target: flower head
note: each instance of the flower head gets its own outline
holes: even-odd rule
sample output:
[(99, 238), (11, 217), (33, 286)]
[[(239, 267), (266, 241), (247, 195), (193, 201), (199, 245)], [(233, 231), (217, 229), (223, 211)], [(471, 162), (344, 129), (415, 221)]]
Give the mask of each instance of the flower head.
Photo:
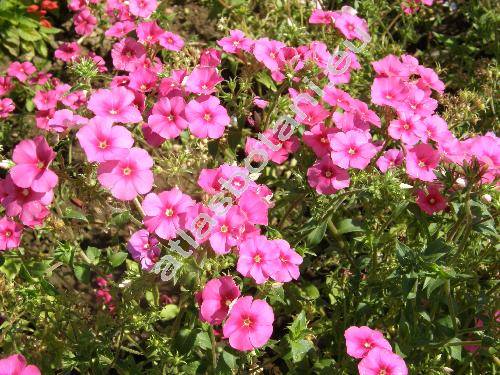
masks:
[(390, 343), (386, 340), (381, 332), (372, 329), (366, 326), (356, 327), (358, 326), (351, 326), (345, 331), (344, 335), (346, 342), (347, 350), (347, 354), (354, 358), (364, 358), (373, 348), (381, 348), (392, 351)]
[(227, 316), (231, 305), (241, 294), (239, 288), (230, 276), (225, 276), (208, 281), (205, 285), (201, 294), (200, 314), (202, 319), (210, 324), (215, 325), (221, 324)]
[(88, 108), (97, 116), (114, 122), (125, 123), (136, 123), (142, 121), (142, 117), (138, 108), (133, 103), (135, 99), (134, 93), (124, 87), (116, 87), (109, 89), (100, 89), (92, 94), (88, 102)]
[(386, 349), (377, 347), (369, 351), (369, 352), (358, 365), (359, 375), (407, 375), (408, 371), (407, 367), (403, 359), (399, 356)]

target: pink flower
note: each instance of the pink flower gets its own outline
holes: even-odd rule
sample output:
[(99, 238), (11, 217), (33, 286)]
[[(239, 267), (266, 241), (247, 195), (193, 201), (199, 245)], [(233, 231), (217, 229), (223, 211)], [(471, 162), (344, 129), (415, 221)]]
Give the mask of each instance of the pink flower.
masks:
[(156, 10), (158, 5), (156, 0), (129, 0), (129, 9), (131, 14), (138, 17), (146, 18), (150, 17), (152, 13)]
[(339, 190), (346, 188), (350, 185), (349, 173), (346, 170), (334, 165), (329, 156), (325, 155), (320, 161), (316, 161), (314, 165), (308, 169), (307, 173), (308, 181), (311, 187), (315, 188), (316, 192), (319, 194), (333, 194)]
[(366, 326), (356, 327), (358, 326), (351, 326), (345, 331), (344, 335), (346, 342), (347, 350), (347, 354), (354, 358), (358, 358), (358, 359), (366, 357), (371, 350), (375, 348), (380, 348), (392, 351), (390, 343), (386, 340), (381, 332), (372, 329)]
[(203, 50), (200, 55), (200, 66), (205, 67), (210, 67), (214, 68), (218, 66), (221, 62), (221, 57), (222, 53), (220, 50), (213, 48), (209, 48), (204, 50)]
[(323, 92), (323, 99), (329, 104), (333, 107), (337, 107), (337, 106), (341, 108), (345, 111), (349, 111), (354, 100), (348, 93), (340, 89), (333, 87), (327, 86)]
[(148, 124), (152, 131), (156, 133), (165, 139), (172, 139), (178, 137), (182, 131), (188, 127), (188, 123), (185, 118), (184, 110), (186, 105), (183, 98), (178, 96), (170, 98), (161, 98), (153, 107), (152, 112), (148, 119)]
[(9, 76), (17, 78), (19, 81), (24, 82), (28, 79), (29, 75), (30, 76), (37, 71), (34, 65), (30, 62), (25, 62), (21, 63), (16, 61), (12, 62), (7, 70), (7, 73)]
[(112, 58), (114, 67), (119, 70), (124, 70), (129, 72), (134, 71), (139, 63), (146, 55), (146, 51), (144, 47), (138, 42), (131, 38), (126, 38), (114, 44), (111, 53)]
[(358, 365), (359, 375), (378, 375), (382, 374), (389, 375), (407, 375), (408, 371), (407, 367), (403, 359), (389, 350), (381, 348), (373, 348), (368, 354)]
[[(252, 224), (268, 225), (268, 216), (269, 204), (264, 197), (259, 196), (259, 194), (253, 190), (257, 187), (251, 183), (247, 185), (247, 189), (241, 195), (238, 200), (238, 205), (243, 213), (244, 213), (248, 222)], [(233, 184), (238, 181), (234, 179)]]
[(433, 89), (439, 93), (442, 94), (445, 88), (445, 84), (440, 80), (438, 76), (433, 69), (424, 67), (425, 66), (418, 66), (418, 74), (420, 75), (420, 79), (417, 82), (417, 86), (424, 91), (428, 90)]
[(226, 254), (230, 251), (233, 246), (237, 245), (240, 227), (244, 224), (245, 218), (237, 206), (232, 206), (228, 211), (228, 212), (220, 216), (212, 217), (215, 219), (216, 223), (210, 232), (209, 239), (210, 244), (215, 253), (219, 255)]
[(187, 91), (193, 93), (198, 94), (209, 95), (215, 92), (215, 86), (219, 83), (223, 81), (222, 77), (218, 73), (216, 68), (210, 67), (203, 67), (197, 66), (187, 78), (185, 85)]
[(54, 54), (55, 57), (65, 62), (69, 62), (73, 61), (76, 57), (78, 57), (80, 53), (80, 49), (79, 45), (75, 42), (70, 42), (66, 43), (62, 43), (57, 49)]
[(202, 319), (212, 325), (218, 325), (222, 323), (227, 316), (231, 305), (241, 294), (238, 287), (230, 276), (225, 276), (208, 281), (201, 293), (201, 299), (200, 312)]
[(407, 145), (414, 145), (421, 140), (421, 134), (425, 132), (425, 126), (421, 120), (421, 118), (419, 115), (415, 115), (404, 113), (400, 113), (399, 118), (390, 122), (388, 129), (388, 133), (393, 139), (400, 140)]
[(219, 99), (213, 96), (209, 96), (207, 97), (201, 97), (196, 100), (191, 100), (187, 105), (185, 109), (186, 118), (189, 124), (190, 131), (198, 138), (220, 138), (224, 133), (225, 127), (230, 124), (230, 119), (225, 108), (220, 103)]
[(117, 22), (112, 25), (105, 33), (105, 36), (108, 37), (122, 38), (123, 37), (136, 28), (135, 23), (131, 21), (124, 21), (122, 22)]
[(49, 129), (58, 133), (61, 133), (71, 129), (87, 123), (88, 119), (78, 115), (75, 115), (71, 110), (65, 109), (54, 112), (53, 117), (48, 122)]
[(23, 224), (29, 227), (34, 228), (42, 224), (44, 220), (50, 213), (48, 209), (38, 201), (27, 202), (23, 207), (23, 210), (19, 216), (19, 218)]
[(335, 20), (334, 26), (349, 40), (358, 39), (363, 41), (368, 38), (368, 26), (366, 21), (354, 15), (342, 12)]
[(257, 96), (253, 98), (253, 104), (257, 106), (258, 108), (263, 109), (267, 107), (269, 103), (268, 101), (264, 100), (261, 98)]
[(251, 40), (246, 37), (244, 33), (240, 30), (230, 30), (230, 36), (221, 39), (216, 42), (225, 52), (234, 54), (243, 51), (250, 52), (251, 48), (253, 44)]
[(398, 57), (391, 54), (392, 55), (388, 55), (382, 59), (371, 63), (376, 73), (378, 78), (385, 77), (393, 77), (400, 78), (405, 80), (409, 78), (411, 73), (407, 65), (403, 64)]
[(160, 254), (160, 249), (158, 246), (159, 242), (155, 236), (150, 234), (147, 230), (142, 229), (135, 232), (128, 241), (127, 248), (133, 259), (140, 262), (142, 269), (147, 271), (151, 270), (156, 262), (159, 258)]
[(45, 130), (49, 130), (48, 122), (52, 117), (55, 111), (54, 109), (49, 109), (51, 110), (47, 110), (37, 111), (35, 113), (35, 118), (36, 126), (41, 129)]
[(173, 51), (180, 51), (184, 46), (184, 40), (178, 35), (174, 33), (170, 32), (166, 32), (159, 38), (159, 42), (161, 46), (168, 50)]
[(272, 309), (265, 301), (257, 299), (253, 300), (252, 296), (247, 296), (238, 299), (232, 308), (226, 321), (223, 327), (223, 331), (224, 337), (228, 337), (230, 346), (235, 349), (243, 351), (250, 350), (261, 347), (266, 344), (272, 334), (273, 330), (274, 315)]
[(399, 111), (408, 113), (409, 115), (414, 114), (418, 115), (422, 117), (426, 117), (432, 115), (436, 109), (438, 105), (437, 100), (429, 97), (424, 91), (417, 88), (412, 88), (402, 104), (398, 106)]
[(59, 96), (56, 90), (50, 90), (48, 91), (37, 91), (33, 99), (33, 102), (38, 110), (45, 110), (56, 109), (57, 103)]
[(10, 91), (13, 87), (12, 80), (10, 77), (4, 76), (0, 76), (0, 97), (10, 92)]
[(376, 147), (370, 142), (371, 140), (370, 135), (365, 132), (356, 130), (352, 130), (345, 133), (341, 132), (328, 135), (332, 151), (331, 156), (333, 163), (340, 167), (345, 169), (350, 168), (365, 169), (370, 162), (377, 152)]
[(428, 117), (423, 120), (425, 126), (425, 130), (422, 134), (423, 141), (427, 142), (429, 139), (439, 143), (445, 143), (453, 138), (453, 134), (451, 133), (445, 120), (437, 115), (433, 115)]
[(114, 122), (129, 123), (137, 123), (142, 121), (142, 117), (138, 108), (133, 105), (135, 98), (134, 94), (126, 88), (122, 87), (116, 87), (111, 89), (100, 89), (92, 94), (88, 102), (88, 108), (97, 116)]
[(312, 12), (310, 17), (308, 21), (311, 24), (323, 24), (327, 25), (332, 24), (334, 23), (336, 18), (340, 16), (339, 12), (325, 11), (321, 9), (314, 9)]
[(237, 264), (237, 269), (239, 273), (246, 277), (252, 277), (257, 284), (261, 284), (268, 280), (271, 275), (280, 267), (280, 262), (279, 257), (280, 253), (273, 244), (273, 243), (264, 236), (259, 235), (248, 238), (239, 245), (239, 256)]
[(149, 92), (155, 88), (158, 78), (156, 73), (150, 69), (146, 68), (138, 68), (129, 74), (130, 79), (128, 87), (133, 90), (143, 93)]
[(285, 44), (279, 41), (275, 40), (270, 40), (267, 38), (262, 38), (255, 41), (254, 46), (253, 53), (256, 59), (260, 62), (264, 64), (269, 70), (274, 71), (279, 70), (279, 61), (278, 63), (279, 52), (281, 48), (285, 47)]
[(2, 191), (3, 196), (0, 195), (0, 203), (5, 207), (7, 215), (11, 217), (21, 215), (29, 210), (27, 205), (33, 202), (37, 202), (45, 206), (49, 205), (52, 201), (53, 197), (53, 191), (51, 190), (45, 193), (36, 192), (29, 188), (21, 188), (14, 184), (9, 173), (4, 180), (0, 180), (0, 191)]
[(296, 108), (296, 113), (295, 120), (302, 124), (313, 126), (324, 121), (324, 120), (330, 116), (330, 111), (327, 110), (320, 104), (313, 105), (312, 103), (308, 102), (299, 102), (297, 103), (294, 101)]
[[(300, 143), (297, 136), (292, 136), (283, 142), (279, 138), (279, 132), (275, 132), (271, 129), (267, 129), (262, 134), (266, 140), (260, 141), (250, 137), (247, 137), (245, 148), (246, 155), (248, 155), (255, 150), (262, 150), (261, 152), (266, 154), (269, 158), (269, 159), (278, 164), (281, 164), (288, 159), (289, 155), (297, 151), (300, 145)], [(256, 163), (261, 161), (260, 151), (253, 158)], [(285, 127), (281, 127), (283, 130), (283, 134), (288, 134), (290, 130)]]
[(443, 211), (447, 206), (447, 202), (444, 196), (441, 194), (439, 186), (435, 184), (431, 184), (427, 186), (427, 192), (421, 189), (417, 189), (417, 199), (416, 201), (419, 207), (425, 212), (430, 215), (434, 214), (436, 212)]
[(78, 90), (70, 93), (65, 96), (61, 99), (61, 102), (66, 106), (74, 110), (76, 110), (86, 103), (87, 101), (86, 96), (86, 92), (82, 90)]
[(33, 365), (28, 365), (24, 356), (20, 354), (15, 354), (0, 360), (0, 374), (5, 375), (40, 375), (41, 373), (37, 367)]
[(119, 160), (112, 160), (106, 161), (99, 165), (98, 172), (98, 180), (103, 186), (109, 189), (115, 198), (126, 201), (132, 200), (139, 194), (146, 194), (151, 190), (154, 178), (151, 169), (153, 165), (153, 160), (147, 152), (140, 148), (132, 147), (127, 154), (122, 156)]
[(160, 37), (164, 34), (164, 30), (157, 25), (156, 21), (150, 21), (148, 22), (143, 22), (138, 25), (136, 29), (137, 36), (139, 41), (144, 43), (151, 44), (157, 43), (160, 39)]
[(16, 248), (19, 246), (22, 234), (22, 225), (21, 225), (6, 217), (2, 217), (0, 220), (0, 251), (3, 251)]
[(375, 78), (375, 79), (371, 88), (371, 94), (372, 102), (379, 105), (384, 106), (388, 106), (396, 108), (405, 100), (408, 94), (407, 87), (403, 83), (401, 79), (394, 77), (387, 78)]
[(397, 166), (401, 165), (403, 161), (403, 154), (400, 150), (396, 149), (389, 149), (377, 160), (376, 164), (380, 171), (384, 173), (388, 170)]
[(84, 35), (90, 35), (97, 24), (97, 19), (92, 14), (88, 8), (85, 8), (79, 12), (74, 16), (73, 21), (75, 25), (75, 30), (77, 34)]
[(113, 126), (110, 120), (97, 117), (89, 121), (88, 125), (81, 128), (76, 135), (82, 148), (83, 148), (89, 162), (104, 162), (108, 160), (119, 160), (128, 154), (127, 150), (131, 148), (134, 142), (132, 135), (129, 130), (122, 126)]
[(146, 215), (143, 220), (144, 224), (149, 232), (154, 232), (161, 238), (168, 240), (177, 237), (177, 230), (185, 228), (187, 215), (194, 202), (189, 196), (182, 193), (177, 187), (168, 191), (164, 191), (158, 194), (152, 192), (146, 196), (142, 203), (142, 207)]
[(50, 191), (57, 185), (58, 177), (49, 167), (56, 155), (50, 147), (47, 142), (41, 135), (33, 139), (23, 140), (15, 147), (12, 158), (16, 165), (10, 170), (10, 174), (14, 183), (21, 188), (31, 188), (33, 191), (43, 193)]
[(279, 253), (279, 264), (273, 272), (271, 276), (274, 280), (282, 283), (287, 282), (298, 279), (300, 275), (299, 266), (303, 261), (302, 257), (292, 249), (287, 241), (280, 239), (274, 239), (276, 240), (271, 240), (272, 244), (276, 247)]
[(406, 169), (408, 174), (411, 178), (418, 179), (423, 181), (432, 182), (436, 177), (434, 173), (434, 168), (438, 165), (440, 157), (439, 152), (434, 149), (429, 144), (419, 144), (407, 151), (406, 162)]
[(11, 112), (15, 111), (15, 105), (11, 98), (5, 98), (4, 99), (0, 99), (0, 118), (7, 118)]
[(311, 129), (304, 132), (302, 138), (305, 144), (312, 148), (312, 149), (318, 158), (322, 157), (330, 153), (330, 144), (328, 139), (328, 135), (338, 132), (338, 130), (334, 128), (330, 127), (326, 127), (322, 124), (319, 124), (312, 127)]

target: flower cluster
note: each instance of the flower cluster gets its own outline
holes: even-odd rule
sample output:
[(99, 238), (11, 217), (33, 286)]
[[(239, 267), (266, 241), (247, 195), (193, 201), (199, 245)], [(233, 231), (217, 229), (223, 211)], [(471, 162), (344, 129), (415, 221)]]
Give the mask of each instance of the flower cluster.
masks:
[(382, 374), (389, 375), (408, 375), (408, 370), (403, 358), (392, 352), (392, 348), (390, 344), (384, 337), (381, 332), (372, 329), (366, 326), (357, 327), (353, 326), (345, 331), (344, 335), (346, 342), (347, 350), (347, 354), (356, 359), (361, 359), (358, 365), (359, 375), (378, 375)]
[(40, 25), (47, 28), (51, 28), (52, 26), (51, 22), (45, 18), (48, 12), (54, 11), (59, 8), (58, 2), (53, 0), (43, 0), (38, 4), (31, 4), (26, 7), (26, 12), (32, 14), (36, 15), (39, 19)]

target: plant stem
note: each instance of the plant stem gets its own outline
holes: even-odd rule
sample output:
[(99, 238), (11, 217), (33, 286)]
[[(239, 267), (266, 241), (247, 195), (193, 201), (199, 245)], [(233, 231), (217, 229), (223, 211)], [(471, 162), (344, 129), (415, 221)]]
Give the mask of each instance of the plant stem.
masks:
[(213, 327), (210, 327), (209, 334), (211, 343), (212, 361), (213, 370), (213, 374), (216, 374), (217, 363), (216, 344), (215, 336), (214, 334)]

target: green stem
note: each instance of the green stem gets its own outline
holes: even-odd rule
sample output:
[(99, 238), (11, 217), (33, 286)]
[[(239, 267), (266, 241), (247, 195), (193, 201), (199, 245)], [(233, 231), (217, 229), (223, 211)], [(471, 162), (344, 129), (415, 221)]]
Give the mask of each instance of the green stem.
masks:
[(211, 343), (212, 361), (213, 370), (213, 374), (216, 374), (217, 363), (216, 344), (215, 336), (214, 334), (213, 327), (210, 327), (209, 332), (210, 339)]

